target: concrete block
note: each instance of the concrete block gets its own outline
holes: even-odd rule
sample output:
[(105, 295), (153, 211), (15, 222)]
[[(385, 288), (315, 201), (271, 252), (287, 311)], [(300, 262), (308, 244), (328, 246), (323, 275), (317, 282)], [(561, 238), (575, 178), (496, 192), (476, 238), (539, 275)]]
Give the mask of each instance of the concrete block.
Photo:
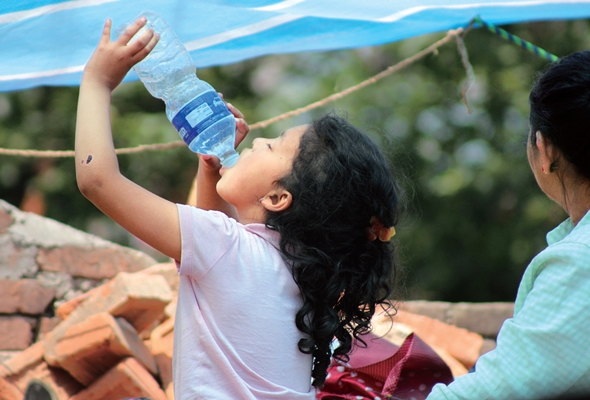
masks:
[(34, 246), (42, 248), (56, 248), (66, 246), (75, 246), (88, 248), (99, 247), (108, 247), (114, 244), (97, 236), (91, 235), (54, 220), (37, 215), (33, 213), (24, 212), (4, 201), (0, 199), (0, 209), (4, 210), (10, 214), (14, 221), (7, 230), (14, 242), (18, 242), (24, 246)]
[(74, 395), (70, 400), (92, 400), (115, 399), (121, 399), (129, 397), (145, 397), (151, 400), (168, 400), (165, 393), (159, 386), (157, 382), (141, 364), (136, 360), (132, 358), (127, 358), (108, 371), (87, 388)]
[(57, 364), (67, 371), (77, 380), (85, 386), (89, 385), (95, 380), (126, 357), (134, 357), (138, 360), (153, 374), (157, 374), (157, 366), (154, 358), (150, 351), (142, 342), (134, 328), (124, 320), (115, 318), (107, 312), (102, 312), (89, 317), (84, 321), (69, 328), (57, 341), (55, 345), (55, 352)]
[(25, 277), (34, 277), (39, 268), (36, 262), (37, 248), (34, 246), (23, 246), (15, 243), (9, 233), (0, 235), (0, 279), (9, 279), (16, 280)]
[(43, 286), (37, 281), (33, 279), (26, 279), (14, 280), (0, 279), (0, 313), (7, 314), (18, 314), (41, 315), (45, 311), (47, 306), (54, 300), (55, 290)]
[(512, 317), (514, 313), (514, 303), (508, 303), (496, 302), (494, 303), (454, 303), (451, 308), (451, 318), (450, 323), (480, 334), (486, 337), (495, 338), (505, 320)]
[(0, 342), (0, 350), (24, 350), (32, 343), (33, 337), (33, 329), (35, 328), (37, 321), (33, 318), (18, 316), (0, 316), (0, 338), (3, 338)]
[(399, 309), (410, 313), (427, 316), (434, 319), (447, 323), (451, 323), (450, 314), (452, 303), (445, 302), (431, 301), (417, 300), (413, 301), (401, 302), (397, 305)]
[(480, 350), (480, 355), (482, 355), (486, 353), (495, 349), (496, 347), (496, 341), (491, 339), (484, 339), (484, 341)]

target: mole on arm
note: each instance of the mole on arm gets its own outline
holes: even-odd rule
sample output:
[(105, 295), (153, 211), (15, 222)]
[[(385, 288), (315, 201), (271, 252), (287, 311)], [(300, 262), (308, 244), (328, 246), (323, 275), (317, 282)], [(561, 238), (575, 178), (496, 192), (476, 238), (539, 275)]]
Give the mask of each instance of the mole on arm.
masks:
[(88, 155), (86, 162), (86, 164), (89, 164), (92, 160), (92, 155)]

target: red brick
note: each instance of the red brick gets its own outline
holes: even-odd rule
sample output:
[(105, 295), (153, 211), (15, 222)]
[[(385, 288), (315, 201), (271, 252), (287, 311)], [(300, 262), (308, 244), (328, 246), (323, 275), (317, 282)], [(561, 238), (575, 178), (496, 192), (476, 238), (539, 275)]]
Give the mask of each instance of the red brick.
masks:
[[(16, 355), (22, 352), (21, 350), (0, 350), (0, 365), (5, 362), (7, 361)], [(0, 370), (0, 374), (1, 376), (1, 372)]]
[(136, 360), (132, 358), (127, 358), (111, 369), (103, 375), (87, 388), (73, 396), (70, 400), (89, 400), (122, 399), (128, 397), (146, 397), (152, 400), (168, 400), (165, 393), (161, 389), (156, 381), (144, 367)]
[(476, 333), (444, 323), (435, 319), (420, 315), (408, 313), (403, 311), (398, 311), (394, 318), (395, 322), (403, 324), (411, 328), (413, 332), (423, 340), (431, 347), (443, 350), (462, 363), (467, 368), (472, 367), (475, 363), (480, 354), (483, 343), (483, 337)]
[[(61, 304), (55, 311), (56, 315), (64, 321), (74, 309), (75, 310), (78, 306), (95, 292), (99, 291), (104, 290), (104, 285), (97, 287), (92, 289), (68, 301)], [(112, 281), (110, 281), (105, 285), (107, 285)]]
[(114, 316), (123, 318), (130, 322), (137, 331), (141, 331), (160, 318), (166, 305), (172, 300), (172, 293), (163, 277), (158, 275), (119, 273), (112, 281), (99, 287), (84, 301), (70, 313), (66, 319), (61, 322), (50, 332), (45, 337), (45, 350), (44, 357), (51, 366), (59, 366), (54, 348), (57, 341), (65, 332), (70, 327), (99, 312), (108, 311)]
[(3, 338), (0, 342), (0, 350), (24, 350), (31, 344), (33, 337), (33, 329), (36, 322), (34, 319), (26, 317), (16, 316), (10, 316), (4, 317), (3, 315), (0, 319), (0, 338)]
[(8, 228), (14, 223), (14, 219), (10, 213), (7, 210), (0, 208), (0, 234), (2, 233), (6, 233)]
[(20, 398), (21, 400), (26, 392), (28, 385), (34, 382), (41, 383), (51, 394), (53, 399), (58, 400), (69, 400), (71, 396), (80, 391), (83, 387), (65, 371), (61, 369), (48, 366), (44, 361), (40, 361), (19, 374), (5, 378), (7, 382), (13, 385), (23, 394)]
[(155, 261), (150, 257), (138, 251), (134, 251), (113, 245), (112, 247), (98, 248), (86, 248), (71, 246), (66, 246), (58, 248), (46, 249), (40, 249), (38, 254), (37, 262), (43, 271), (63, 272), (73, 276), (94, 279), (100, 279), (113, 278), (118, 272), (133, 272), (141, 270), (155, 264)]
[(468, 369), (460, 362), (443, 349), (431, 346), (430, 346), (437, 354), (447, 365), (451, 371), (453, 377), (456, 377), (464, 375), (468, 373)]
[(163, 315), (165, 307), (172, 301), (173, 295), (167, 283), (163, 277), (159, 275), (120, 274), (120, 279), (114, 282), (112, 291), (114, 295), (122, 296), (125, 292), (125, 298), (119, 301), (110, 303), (108, 310), (114, 317), (121, 317), (128, 321), (139, 332), (140, 332), (152, 325), (154, 321), (159, 320)]
[(42, 342), (37, 342), (23, 351), (13, 357), (7, 361), (3, 363), (7, 370), (10, 371), (10, 375), (15, 375), (20, 373), (31, 366), (41, 362), (43, 355), (44, 348)]
[(162, 383), (162, 387), (165, 392), (167, 397), (171, 400), (173, 400), (174, 389), (173, 388), (172, 362), (172, 358), (165, 354), (161, 353), (156, 356), (156, 362), (158, 366), (160, 376), (160, 380)]
[(150, 339), (151, 350), (155, 357), (159, 372), (162, 385), (169, 399), (173, 399), (173, 387), (172, 364), (173, 349), (174, 329), (174, 318), (170, 318), (154, 329), (151, 334)]
[(57, 363), (83, 385), (88, 385), (123, 359), (130, 356), (134, 357), (141, 361), (143, 365), (153, 373), (157, 373), (157, 367), (154, 357), (138, 336), (136, 330), (128, 323), (122, 319), (117, 320), (106, 311), (89, 317), (84, 321), (69, 328), (58, 340), (55, 346), (56, 359)]
[(39, 327), (37, 335), (36, 341), (42, 341), (45, 335), (49, 332), (59, 324), (63, 320), (58, 317), (41, 317), (39, 323)]
[(162, 323), (151, 332), (150, 339), (151, 348), (152, 354), (156, 355), (162, 353), (172, 357), (173, 348), (174, 330), (174, 318), (170, 318)]
[(33, 279), (10, 280), (4, 279), (0, 279), (0, 313), (7, 314), (21, 314), (38, 315), (42, 314), (55, 297), (55, 290), (50, 288), (45, 287), (37, 281)]
[(137, 273), (153, 275), (156, 274), (163, 276), (174, 293), (178, 293), (180, 278), (178, 274), (178, 268), (174, 262), (170, 262), (166, 263), (162, 263), (156, 264)]
[(7, 367), (2, 364), (0, 364), (0, 378), (2, 378), (11, 375), (11, 373), (8, 369)]
[(67, 400), (74, 394), (81, 390), (81, 385), (77, 382), (62, 369), (49, 367), (44, 361), (42, 357), (43, 353), (43, 346), (41, 342), (38, 342), (13, 357), (3, 364), (4, 371), (0, 380), (0, 399), (12, 399), (14, 395), (20, 400), (24, 397), (27, 387), (31, 381), (41, 382), (53, 395), (56, 400)]
[(5, 400), (22, 400), (24, 396), (24, 393), (20, 391), (17, 387), (6, 379), (0, 376), (0, 399)]

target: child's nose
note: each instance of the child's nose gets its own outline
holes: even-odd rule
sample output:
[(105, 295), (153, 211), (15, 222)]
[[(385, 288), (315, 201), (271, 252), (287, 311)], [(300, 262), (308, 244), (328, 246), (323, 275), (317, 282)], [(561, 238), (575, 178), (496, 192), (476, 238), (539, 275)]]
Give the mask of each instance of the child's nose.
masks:
[(258, 146), (262, 145), (263, 139), (261, 138), (256, 138), (253, 140), (252, 147), (254, 149), (258, 147)]

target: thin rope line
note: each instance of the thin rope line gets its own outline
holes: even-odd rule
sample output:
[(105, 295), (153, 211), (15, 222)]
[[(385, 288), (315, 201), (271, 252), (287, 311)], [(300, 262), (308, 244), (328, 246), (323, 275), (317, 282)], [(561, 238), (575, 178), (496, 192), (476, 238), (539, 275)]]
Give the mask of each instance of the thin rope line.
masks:
[(503, 38), (524, 48), (527, 50), (547, 59), (552, 62), (555, 62), (559, 60), (559, 57), (550, 53), (543, 49), (519, 37), (508, 32), (507, 31), (492, 24), (484, 21), (478, 16), (473, 20), (476, 22), (487, 28), (487, 29)]
[[(391, 66), (379, 73), (351, 87), (308, 105), (282, 114), (272, 118), (254, 123), (250, 126), (250, 130), (261, 129), (275, 123), (304, 113), (340, 99), (372, 84), (408, 66), (431, 53), (436, 53), (438, 48), (464, 34), (465, 30), (462, 28), (447, 31), (447, 35), (426, 48), (411, 56)], [(45, 158), (59, 158), (74, 157), (76, 153), (72, 150), (29, 150), (0, 148), (0, 155)], [(115, 150), (116, 154), (133, 154), (146, 151), (157, 151), (170, 149), (185, 146), (185, 143), (181, 140), (167, 143), (151, 144), (140, 145), (135, 147), (120, 148)]]

